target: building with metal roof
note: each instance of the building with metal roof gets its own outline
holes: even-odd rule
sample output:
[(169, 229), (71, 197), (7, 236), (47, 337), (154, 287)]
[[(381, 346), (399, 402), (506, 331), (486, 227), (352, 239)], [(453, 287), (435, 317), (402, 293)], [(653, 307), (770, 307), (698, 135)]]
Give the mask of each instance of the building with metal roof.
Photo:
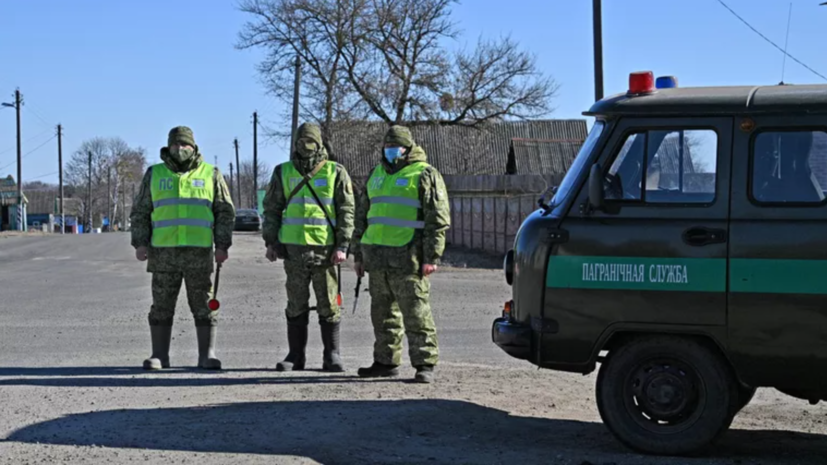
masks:
[(26, 207), (28, 200), (24, 193), (22, 196), (18, 195), (17, 184), (10, 174), (6, 179), (0, 179), (0, 231), (7, 230), (17, 230), (19, 225), (22, 224), (25, 231), (26, 217)]
[[(523, 173), (540, 174), (556, 174), (565, 172), (587, 136), (586, 120), (541, 120), (491, 123), (475, 128), (460, 126), (416, 125), (410, 127), (415, 140), (427, 153), (429, 163), (435, 167), (444, 175), (498, 175)], [(365, 179), (380, 160), (383, 137), (389, 125), (383, 122), (359, 122), (334, 127), (329, 141), (334, 159), (344, 165), (354, 179)]]

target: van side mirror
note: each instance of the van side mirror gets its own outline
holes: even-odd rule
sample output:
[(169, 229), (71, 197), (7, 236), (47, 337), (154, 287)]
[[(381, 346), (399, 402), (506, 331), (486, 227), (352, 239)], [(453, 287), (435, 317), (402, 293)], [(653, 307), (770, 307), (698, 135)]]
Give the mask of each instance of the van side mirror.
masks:
[(593, 210), (603, 210), (605, 203), (605, 194), (603, 184), (603, 171), (600, 164), (596, 162), (591, 168), (589, 177), (588, 190), (589, 204)]

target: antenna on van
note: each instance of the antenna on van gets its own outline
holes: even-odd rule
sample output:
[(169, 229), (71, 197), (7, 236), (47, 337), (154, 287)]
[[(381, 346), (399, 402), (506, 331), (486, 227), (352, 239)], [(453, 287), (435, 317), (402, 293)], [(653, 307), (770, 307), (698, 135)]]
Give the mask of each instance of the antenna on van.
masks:
[(788, 21), (786, 35), (784, 51), (782, 65), (782, 74), (781, 81), (778, 85), (784, 85), (785, 70), (787, 55), (790, 27), (792, 7), (792, 2), (790, 2), (788, 16)]

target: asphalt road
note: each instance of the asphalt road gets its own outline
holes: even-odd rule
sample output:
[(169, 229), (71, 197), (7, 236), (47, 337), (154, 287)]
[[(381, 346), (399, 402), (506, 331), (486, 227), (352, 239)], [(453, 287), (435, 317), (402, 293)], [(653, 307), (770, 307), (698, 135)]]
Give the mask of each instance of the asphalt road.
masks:
[(175, 322), (171, 371), (145, 374), (139, 367), (151, 351), (146, 317), (150, 304), (150, 276), (134, 258), (126, 233), (78, 236), (0, 237), (0, 463), (129, 463), (412, 463), (725, 464), (827, 463), (827, 408), (792, 399), (771, 390), (761, 390), (710, 454), (694, 459), (638, 456), (619, 445), (600, 423), (593, 400), (594, 377), (543, 371), (508, 357), (490, 342), (490, 323), (511, 292), (498, 269), (445, 268), (433, 278), (432, 291), (441, 352), (436, 384), (425, 386), (408, 383), (414, 371), (406, 365), (402, 379), (367, 381), (354, 376), (356, 368), (370, 363), (373, 338), (368, 316), (369, 295), (363, 291), (356, 315), (350, 313), (355, 276), (347, 268), (343, 274), (346, 312), (342, 331), (343, 358), (349, 372), (334, 375), (319, 372), (322, 348), (314, 316), (308, 351), (310, 370), (299, 373), (276, 373), (272, 368), (286, 354), (284, 273), (281, 265), (265, 261), (260, 236), (239, 234), (221, 276), (220, 299), (222, 303), (217, 352), (226, 369), (220, 373), (204, 373), (194, 369), (197, 354), (193, 324), (182, 293)]

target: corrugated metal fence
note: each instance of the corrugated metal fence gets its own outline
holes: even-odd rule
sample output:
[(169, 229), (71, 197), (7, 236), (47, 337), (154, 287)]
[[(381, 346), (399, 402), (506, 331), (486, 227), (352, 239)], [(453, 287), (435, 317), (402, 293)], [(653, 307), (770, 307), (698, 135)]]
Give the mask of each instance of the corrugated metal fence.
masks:
[(559, 184), (562, 175), (481, 175), (477, 176), (445, 175), (445, 180), (451, 205), (451, 219), (452, 225), (447, 235), (447, 242), (452, 245), (462, 246), (495, 254), (503, 254), (512, 247), (517, 232), (523, 220), (531, 213), (538, 209), (537, 200), (549, 186)]
[[(426, 151), (429, 163), (438, 169), (442, 175), (498, 175), (507, 173), (509, 154), (513, 139), (517, 141), (515, 156), (519, 159), (515, 173), (524, 174), (528, 173), (549, 172), (535, 170), (560, 169), (553, 163), (562, 164), (573, 158), (587, 134), (586, 120), (561, 120), (513, 121), (484, 125), (479, 128), (471, 128), (459, 126), (431, 126), (415, 125), (410, 128), (415, 141)], [(382, 139), (389, 126), (380, 122), (365, 122), (361, 123), (341, 123), (332, 131), (330, 142), (335, 160), (346, 166), (352, 178), (367, 177), (382, 157)], [(558, 157), (561, 161), (551, 160)]]

